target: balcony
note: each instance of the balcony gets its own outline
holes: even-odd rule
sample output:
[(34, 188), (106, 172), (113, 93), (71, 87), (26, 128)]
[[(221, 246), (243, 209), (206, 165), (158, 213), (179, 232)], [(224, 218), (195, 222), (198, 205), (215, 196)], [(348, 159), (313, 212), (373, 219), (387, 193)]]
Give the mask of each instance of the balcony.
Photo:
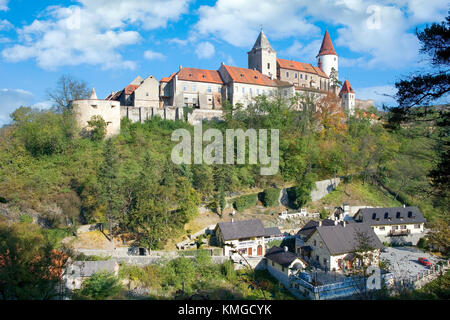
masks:
[(411, 230), (407, 229), (402, 229), (404, 230), (390, 230), (388, 234), (388, 236), (406, 236), (410, 234)]

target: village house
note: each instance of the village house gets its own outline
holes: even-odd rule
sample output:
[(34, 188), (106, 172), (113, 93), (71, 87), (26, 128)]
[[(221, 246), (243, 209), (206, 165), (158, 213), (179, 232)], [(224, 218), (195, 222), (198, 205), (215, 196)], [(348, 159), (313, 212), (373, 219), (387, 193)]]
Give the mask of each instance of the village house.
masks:
[(267, 233), (260, 219), (251, 220), (235, 221), (233, 218), (231, 222), (219, 222), (215, 229), (216, 238), (219, 246), (223, 247), (223, 253), (225, 256), (229, 256), (233, 255), (234, 251), (237, 251), (244, 256), (253, 257), (263, 257), (265, 253), (265, 243), (264, 239)]
[(390, 208), (370, 208), (360, 209), (355, 216), (355, 221), (357, 221), (369, 225), (382, 242), (402, 244), (409, 244), (416, 245), (420, 238), (424, 237), (424, 227), (426, 220), (420, 211), (417, 207), (392, 207)]
[(267, 260), (267, 269), (272, 276), (273, 276), (285, 286), (288, 287), (290, 286), (290, 281), (289, 277), (296, 274), (306, 268), (307, 264), (300, 258), (293, 253), (288, 251), (288, 247), (279, 247), (275, 246), (267, 250), (265, 257)]
[(118, 263), (114, 261), (109, 260), (107, 261), (75, 261), (68, 266), (66, 272), (63, 276), (63, 280), (65, 284), (66, 289), (71, 290), (75, 290), (80, 289), (84, 280), (88, 278), (97, 273), (103, 272), (107, 272), (112, 273), (118, 277), (119, 267)]
[(265, 228), (265, 234), (264, 239), (265, 243), (267, 243), (271, 241), (279, 240), (283, 240), (284, 236), (284, 235), (280, 230), (278, 227), (268, 227), (270, 228)]
[(314, 264), (323, 269), (336, 271), (344, 268), (347, 270), (360, 266), (363, 261), (367, 265), (378, 265), (380, 252), (384, 247), (372, 229), (367, 225), (363, 223), (348, 223), (345, 222), (330, 226), (317, 226), (304, 241), (309, 250), (304, 250), (307, 248), (302, 248), (302, 256), (306, 258), (312, 264)]

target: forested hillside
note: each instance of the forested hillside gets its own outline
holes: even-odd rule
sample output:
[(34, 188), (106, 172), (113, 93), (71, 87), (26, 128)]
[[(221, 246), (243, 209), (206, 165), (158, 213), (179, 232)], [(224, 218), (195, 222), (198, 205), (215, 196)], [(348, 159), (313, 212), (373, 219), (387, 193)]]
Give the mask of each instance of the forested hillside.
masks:
[(40, 111), (20, 107), (12, 116), (14, 124), (2, 129), (0, 141), (0, 199), (5, 212), (21, 212), (32, 208), (49, 227), (75, 226), (83, 223), (104, 222), (109, 232), (130, 234), (144, 246), (151, 248), (161, 248), (167, 240), (180, 234), (185, 224), (197, 215), (197, 206), (203, 203), (218, 209), (224, 194), (252, 188), (280, 187), (288, 183), (295, 185), (296, 206), (306, 205), (314, 181), (337, 176), (345, 176), (345, 182), (356, 180), (389, 190), (393, 198), (408, 205), (418, 205), (430, 221), (447, 216), (446, 200), (432, 194), (428, 174), (436, 165), (436, 137), (441, 133), (431, 122), (415, 122), (392, 129), (384, 119), (390, 114), (380, 114), (380, 121), (372, 121), (359, 114), (351, 118), (339, 111), (336, 100), (330, 96), (319, 101), (318, 110), (309, 96), (298, 97), (302, 111), (293, 110), (281, 99), (268, 100), (264, 97), (257, 99), (254, 105), (245, 110), (225, 105), (225, 122), (204, 122), (203, 130), (213, 127), (223, 131), (230, 128), (280, 129), (280, 170), (276, 176), (260, 176), (259, 165), (174, 165), (170, 157), (173, 146), (171, 135), (174, 129), (185, 128), (193, 132), (193, 127), (185, 122), (175, 122), (156, 119), (142, 123), (131, 123), (123, 119), (121, 135), (104, 141), (101, 123), (93, 125), (98, 131), (89, 137), (80, 137), (70, 110)]

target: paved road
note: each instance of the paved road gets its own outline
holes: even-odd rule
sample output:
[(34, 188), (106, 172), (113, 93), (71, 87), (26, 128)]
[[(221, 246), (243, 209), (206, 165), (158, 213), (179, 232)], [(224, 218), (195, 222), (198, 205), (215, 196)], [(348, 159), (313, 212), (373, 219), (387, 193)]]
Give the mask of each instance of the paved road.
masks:
[(381, 259), (389, 261), (390, 267), (390, 271), (393, 272), (396, 278), (403, 278), (414, 277), (420, 273), (425, 271), (428, 269), (426, 267), (418, 263), (418, 257), (425, 257), (433, 264), (437, 263), (440, 260), (438, 258), (428, 253), (426, 253), (417, 248), (413, 247), (388, 247), (388, 252), (381, 252)]

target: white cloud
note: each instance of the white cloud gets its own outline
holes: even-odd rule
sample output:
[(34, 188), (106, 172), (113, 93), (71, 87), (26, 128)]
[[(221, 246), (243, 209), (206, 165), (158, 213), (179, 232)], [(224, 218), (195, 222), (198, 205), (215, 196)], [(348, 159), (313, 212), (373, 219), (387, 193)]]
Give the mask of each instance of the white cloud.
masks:
[(9, 1), (10, 0), (0, 0), (0, 11), (6, 11), (8, 10), (8, 6), (7, 5)]
[(167, 57), (164, 54), (150, 50), (148, 50), (144, 52), (144, 57), (149, 60), (163, 60)]
[(385, 104), (390, 106), (397, 105), (396, 100), (392, 96), (396, 95), (397, 89), (393, 86), (386, 85), (384, 86), (376, 86), (361, 88), (355, 88), (356, 99), (361, 99), (363, 100), (370, 99), (374, 100), (374, 103), (377, 108)]
[(189, 39), (185, 39), (173, 38), (174, 39), (169, 39), (168, 42), (170, 44), (174, 43), (175, 44), (179, 45), (180, 46), (185, 46), (189, 43)]
[(310, 42), (306, 45), (301, 44), (299, 41), (295, 40), (293, 44), (288, 48), (284, 50), (279, 51), (278, 56), (282, 58), (295, 60), (293, 59), (301, 59), (302, 62), (304, 62), (316, 64), (316, 57), (319, 52), (322, 40), (315, 40)]
[(10, 116), (11, 113), (21, 106), (29, 106), (33, 99), (33, 94), (28, 91), (20, 89), (8, 89), (4, 88), (0, 90), (0, 126), (7, 124), (11, 121)]
[(1, 20), (0, 18), (0, 31), (4, 30), (8, 30), (12, 28), (13, 28), (13, 26), (9, 21), (5, 19), (6, 20)]
[(202, 59), (207, 59), (212, 57), (215, 53), (215, 49), (214, 45), (209, 42), (202, 42), (198, 44), (196, 49), (195, 52), (198, 57)]
[(344, 64), (355, 64), (359, 67), (389, 69), (410, 66), (417, 62), (419, 45), (413, 29), (419, 23), (441, 21), (447, 12), (448, 2), (437, 0), (385, 0), (381, 1), (353, 0), (278, 0), (250, 0), (243, 2), (239, 0), (218, 0), (214, 5), (208, 6), (204, 5), (199, 8), (199, 21), (190, 32), (201, 38), (214, 37), (236, 46), (249, 48), (255, 40), (259, 30), (259, 25), (262, 24), (269, 39), (280, 39), (293, 37), (297, 39), (290, 48), (279, 51), (283, 55), (295, 57), (303, 60), (312, 58), (313, 54), (317, 54), (316, 45), (322, 38), (324, 30), (321, 30), (314, 24), (320, 22), (330, 26), (336, 26), (338, 35), (333, 41), (336, 46), (345, 47), (361, 56), (356, 59), (343, 59)]
[(252, 46), (259, 32), (260, 25), (262, 25), (266, 33), (273, 39), (278, 39), (293, 36), (301, 36), (316, 35), (320, 34), (319, 28), (306, 21), (301, 11), (301, 1), (282, 0), (274, 1), (248, 0), (244, 1), (238, 0), (218, 0), (213, 7), (204, 5), (198, 9), (199, 15), (199, 20), (192, 31), (200, 36), (213, 36), (224, 40), (233, 45), (241, 47), (247, 47)]
[(166, 27), (169, 22), (177, 20), (179, 16), (187, 11), (189, 0), (161, 0), (147, 1), (131, 0), (127, 1), (115, 0), (79, 0), (79, 5), (68, 7), (54, 6), (48, 7), (37, 20), (19, 30), (20, 43), (3, 50), (2, 55), (7, 61), (14, 62), (35, 58), (39, 66), (45, 69), (55, 69), (62, 66), (84, 64), (99, 65), (105, 68), (121, 67), (133, 69), (137, 66), (133, 61), (125, 60), (117, 50), (122, 47), (138, 43), (142, 39), (138, 31), (130, 31), (129, 27), (133, 26), (148, 30)]

